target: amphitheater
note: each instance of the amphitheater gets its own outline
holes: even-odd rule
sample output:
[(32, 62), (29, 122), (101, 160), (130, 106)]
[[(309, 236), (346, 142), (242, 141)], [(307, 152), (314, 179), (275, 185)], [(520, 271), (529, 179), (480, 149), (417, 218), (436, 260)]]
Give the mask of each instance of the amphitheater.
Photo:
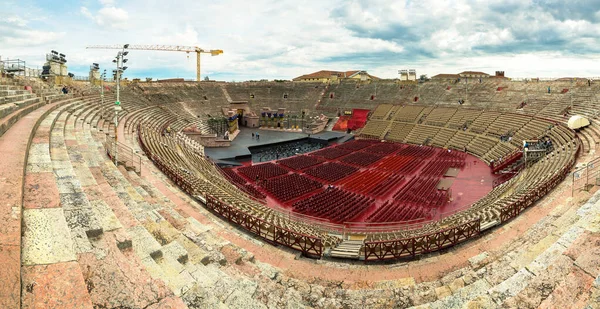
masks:
[[(67, 95), (35, 78), (0, 78), (1, 219), (0, 234), (0, 308), (550, 308), (600, 308), (600, 212), (592, 163), (575, 173), (575, 169), (594, 160), (600, 136), (596, 113), (600, 102), (600, 84), (586, 80), (518, 81), (491, 79), (472, 84), (431, 81), (420, 84), (401, 84), (395, 81), (320, 83), (292, 82), (223, 83), (219, 82), (143, 83), (129, 85), (121, 92), (122, 107), (117, 128), (122, 164), (115, 165), (106, 141), (114, 137), (113, 104), (103, 104), (98, 89), (80, 84)], [(329, 146), (315, 153), (248, 167), (220, 169), (204, 153), (204, 148), (179, 133), (189, 125), (202, 125), (203, 115), (217, 114), (232, 101), (246, 101), (255, 111), (266, 105), (335, 117), (340, 110), (370, 109), (367, 125), (353, 133), (354, 140)], [(472, 164), (510, 172), (493, 179), (484, 195), (451, 211), (430, 211), (449, 196), (438, 196), (435, 183), (448, 168), (463, 170)], [(550, 138), (553, 148), (536, 161), (523, 163), (520, 171), (511, 170), (523, 148), (522, 140)], [(591, 120), (592, 125), (576, 132), (566, 126), (569, 115), (583, 115)], [(422, 178), (409, 179), (410, 160), (429, 157), (430, 162), (418, 172)], [(263, 166), (264, 179), (278, 177), (261, 186), (254, 182), (254, 170), (243, 176), (242, 169)], [(294, 211), (269, 206), (265, 195), (293, 201)], [(392, 224), (344, 224), (359, 214), (370, 220)], [(411, 203), (386, 202), (391, 187)], [(360, 173), (358, 180), (336, 181)], [(310, 191), (319, 192), (306, 199), (298, 197)], [(140, 160), (133, 168), (124, 161)], [(468, 88), (468, 100), (458, 105)], [(408, 157), (401, 165), (395, 155)], [(509, 131), (513, 139), (500, 140)], [(365, 169), (367, 165), (388, 170)], [(351, 166), (345, 170), (332, 164)], [(333, 190), (324, 186), (335, 182)]]

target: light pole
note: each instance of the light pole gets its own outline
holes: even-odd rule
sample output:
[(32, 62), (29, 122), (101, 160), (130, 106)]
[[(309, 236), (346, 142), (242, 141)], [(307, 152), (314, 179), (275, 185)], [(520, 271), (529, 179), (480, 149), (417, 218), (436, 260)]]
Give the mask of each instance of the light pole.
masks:
[(104, 69), (103, 73), (101, 75), (101, 101), (103, 107), (104, 105), (104, 85), (103, 83), (106, 77), (106, 69)]
[(571, 114), (573, 107), (573, 95), (572, 97), (573, 91), (572, 93), (573, 89), (573, 78), (571, 78), (570, 85), (570, 90), (569, 88), (570, 96), (570, 111), (569, 111)]
[(468, 101), (468, 77), (466, 77), (465, 80), (466, 87), (465, 88), (465, 100)]
[(116, 63), (116, 70), (113, 70), (116, 76), (116, 98), (114, 110), (115, 110), (115, 116), (114, 120), (115, 130), (114, 128), (115, 141), (114, 164), (118, 167), (118, 114), (122, 109), (120, 101), (120, 86), (121, 74), (128, 68), (122, 65), (129, 60), (124, 58), (129, 52), (124, 50), (129, 47), (129, 44), (124, 44), (122, 51), (118, 51), (117, 57), (113, 61), (113, 63)]

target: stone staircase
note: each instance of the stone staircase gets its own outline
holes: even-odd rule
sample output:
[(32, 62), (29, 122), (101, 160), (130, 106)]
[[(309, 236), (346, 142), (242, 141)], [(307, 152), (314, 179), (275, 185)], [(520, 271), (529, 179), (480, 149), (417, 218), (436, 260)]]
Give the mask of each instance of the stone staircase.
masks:
[[(75, 295), (72, 308), (112, 307), (144, 308), (156, 302), (157, 307), (183, 308), (187, 305), (192, 308), (264, 307), (251, 297), (257, 286), (248, 280), (237, 282), (219, 268), (227, 261), (209, 246), (220, 246), (208, 234), (210, 229), (191, 217), (183, 218), (169, 198), (137, 174), (114, 166), (106, 156), (100, 142), (104, 135), (79, 118), (88, 116), (85, 111), (98, 102), (77, 102), (65, 106), (47, 116), (38, 132), (49, 140), (32, 147), (31, 158), (32, 169), (45, 174), (46, 185), (31, 185), (36, 188), (58, 192), (59, 199), (50, 203), (55, 208), (40, 210), (27, 210), (25, 217), (24, 256), (28, 267), (39, 267), (43, 264), (50, 264), (64, 272), (62, 279), (77, 278), (73, 286), (63, 288), (63, 293), (32, 281), (48, 274), (34, 268), (24, 281), (23, 304), (50, 303), (62, 308), (64, 304), (60, 300), (63, 295)], [(54, 257), (48, 260), (33, 259), (29, 256)], [(38, 194), (27, 199), (33, 202), (42, 197)], [(36, 253), (38, 247), (46, 251), (45, 255)], [(44, 224), (37, 224), (38, 218), (45, 218)], [(42, 179), (33, 173), (31, 179)], [(220, 289), (211, 291), (216, 284)], [(44, 196), (54, 196), (49, 191)], [(42, 133), (42, 128), (51, 133)], [(24, 291), (33, 285), (30, 292)]]
[(363, 245), (363, 240), (344, 240), (334, 248), (331, 250), (330, 255), (332, 257), (351, 259), (360, 259), (360, 252)]
[[(84, 278), (77, 262), (78, 244), (82, 242), (81, 235), (72, 233), (83, 229), (79, 223), (88, 222), (87, 208), (73, 204), (76, 187), (71, 174), (70, 162), (56, 160), (61, 155), (56, 152), (50, 153), (51, 145), (64, 146), (64, 140), (57, 140), (56, 130), (61, 126), (54, 126), (56, 118), (66, 109), (77, 103), (71, 103), (58, 108), (43, 119), (34, 136), (34, 141), (30, 149), (26, 175), (26, 190), (24, 196), (22, 251), (23, 274), (21, 279), (23, 283), (22, 307), (26, 308), (44, 305), (51, 307), (76, 308), (92, 308), (91, 300), (87, 292)], [(64, 293), (62, 298), (51, 297), (60, 293)]]
[[(306, 260), (279, 248), (275, 248), (223, 223), (182, 192), (144, 157), (142, 175), (113, 166), (100, 145), (105, 136), (98, 126), (99, 115), (106, 111), (97, 98), (79, 98), (59, 104), (46, 105), (23, 120), (40, 119), (32, 139), (25, 170), (22, 218), (23, 224), (21, 260), (14, 256), (15, 243), (6, 240), (10, 230), (21, 236), (20, 231), (12, 225), (21, 223), (20, 210), (2, 208), (3, 227), (0, 231), (1, 278), (6, 288), (0, 288), (0, 308), (20, 307), (8, 304), (5, 289), (17, 287), (23, 308), (239, 308), (368, 308), (372, 307), (457, 308), (596, 308), (600, 305), (600, 267), (596, 259), (600, 252), (600, 193), (580, 193), (573, 198), (565, 198), (571, 188), (567, 180), (544, 199), (515, 219), (475, 240), (445, 251), (431, 254), (409, 263), (364, 265), (360, 262), (347, 261), (341, 262)], [(9, 172), (14, 154), (8, 148), (2, 148), (6, 157), (1, 164), (4, 179), (0, 191), (7, 205), (11, 196), (21, 196), (14, 190), (22, 187), (10, 177), (21, 174)], [(357, 241), (340, 243), (334, 251), (358, 257)], [(24, 133), (20, 121), (0, 139), (0, 143), (18, 132)], [(123, 140), (139, 152), (134, 134)], [(11, 140), (22, 141), (24, 137), (18, 136)], [(13, 283), (6, 278), (17, 278)]]
[(29, 90), (24, 86), (32, 84), (26, 80), (15, 78), (4, 78), (0, 77), (0, 135), (7, 131), (10, 126), (27, 114), (46, 103), (56, 102), (71, 98), (73, 97), (69, 95), (66, 96), (54, 89), (50, 89), (47, 85), (40, 84), (36, 84)]
[(224, 96), (227, 100), (229, 103), (233, 102), (233, 101), (226, 88), (225, 89), (225, 85), (220, 85), (220, 89), (222, 90)]

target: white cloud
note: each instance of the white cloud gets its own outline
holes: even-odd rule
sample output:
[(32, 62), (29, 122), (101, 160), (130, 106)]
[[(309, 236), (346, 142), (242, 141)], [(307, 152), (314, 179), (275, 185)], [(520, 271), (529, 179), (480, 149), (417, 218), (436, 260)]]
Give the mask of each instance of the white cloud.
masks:
[[(98, 62), (104, 67), (112, 67), (111, 61), (116, 50), (85, 50), (85, 45), (108, 44), (161, 44), (197, 46), (207, 49), (223, 49), (225, 53), (217, 57), (202, 56), (202, 72), (225, 80), (289, 78), (321, 69), (347, 70), (364, 68), (378, 77), (396, 78), (398, 69), (413, 68), (426, 74), (449, 73), (475, 67), (488, 72), (504, 69), (509, 76), (544, 75), (583, 75), (571, 70), (599, 76), (600, 68), (596, 65), (600, 48), (600, 13), (568, 12), (556, 18), (556, 12), (541, 6), (535, 0), (466, 0), (446, 1), (424, 0), (419, 1), (401, 0), (334, 0), (325, 4), (319, 0), (294, 1), (280, 0), (256, 0), (252, 1), (230, 0), (210, 2), (191, 0), (179, 0), (176, 5), (165, 0), (87, 1), (83, 6), (61, 11), (40, 8), (35, 16), (47, 16), (47, 21), (33, 22), (28, 10), (11, 10), (12, 18), (0, 26), (0, 43), (14, 37), (6, 29), (23, 31), (19, 42), (34, 41), (37, 45), (27, 49), (2, 46), (2, 53), (17, 57), (30, 54), (36, 59), (52, 48), (68, 54), (69, 66), (83, 76), (91, 62)], [(195, 78), (195, 54), (138, 50), (130, 52), (128, 74), (152, 75), (166, 77), (177, 75), (189, 78)], [(596, 21), (579, 16), (596, 16)]]
[(95, 20), (95, 18), (92, 14), (87, 7), (81, 7), (80, 10), (81, 14), (86, 17), (90, 19)]
[(128, 19), (129, 19), (129, 14), (124, 9), (112, 7), (105, 7), (100, 9), (98, 13), (97, 21), (99, 25), (103, 25), (112, 27), (122, 29), (126, 28)]
[(116, 29), (126, 29), (128, 25), (129, 15), (127, 11), (121, 8), (117, 8), (112, 5), (113, 1), (100, 1), (103, 5), (108, 5), (110, 6), (105, 6), (100, 9), (95, 13), (93, 13), (86, 7), (80, 7), (80, 13), (87, 18), (95, 22), (98, 26), (108, 27)]
[(5, 16), (4, 21), (9, 24), (15, 26), (19, 27), (23, 27), (27, 25), (28, 21), (18, 16)]
[[(65, 35), (65, 32), (57, 32), (37, 30), (25, 29), (11, 29), (12, 31), (11, 35), (6, 34), (0, 37), (0, 43), (4, 46), (9, 46), (23, 48), (21, 47), (26, 47), (43, 46), (51, 43)], [(0, 25), (0, 31), (2, 28)]]

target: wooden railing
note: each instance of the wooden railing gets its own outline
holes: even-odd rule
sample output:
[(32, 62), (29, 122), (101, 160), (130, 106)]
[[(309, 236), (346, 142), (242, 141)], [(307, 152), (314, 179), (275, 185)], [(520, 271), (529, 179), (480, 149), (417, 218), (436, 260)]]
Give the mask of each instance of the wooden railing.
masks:
[(492, 173), (496, 173), (509, 166), (513, 163), (520, 159), (523, 155), (523, 153), (521, 149), (515, 149), (514, 151), (506, 156), (502, 162), (493, 162), (495, 163), (493, 167), (492, 168)]
[(569, 175), (571, 170), (575, 163), (575, 160), (581, 148), (580, 140), (576, 139), (577, 147), (575, 156), (571, 158), (567, 164), (561, 168), (561, 170), (557, 172), (538, 186), (520, 197), (517, 201), (506, 205), (501, 209), (500, 220), (503, 223), (517, 216), (528, 207), (532, 205), (555, 187)]
[(175, 169), (171, 167), (159, 157), (152, 153), (141, 136), (141, 131), (138, 126), (138, 140), (142, 149), (157, 167), (160, 170), (187, 193), (193, 196), (199, 201), (205, 204), (206, 207), (230, 222), (237, 224), (249, 231), (271, 242), (289, 247), (300, 251), (307, 256), (320, 258), (323, 253), (323, 245), (322, 240), (318, 237), (308, 235), (293, 231), (264, 220), (245, 212), (241, 209), (230, 205), (209, 194), (205, 194), (202, 197), (192, 183), (184, 177)]
[[(208, 192), (200, 193), (189, 178), (194, 176), (183, 176), (180, 171), (171, 166), (161, 158), (151, 153), (141, 137), (141, 131), (138, 126), (138, 138), (141, 146), (158, 168), (189, 194), (194, 196), (209, 209), (227, 220), (236, 224), (270, 242), (286, 246), (300, 251), (307, 256), (321, 257), (323, 253), (323, 243), (321, 238), (300, 233), (272, 223), (246, 212), (242, 209), (231, 205), (213, 196)], [(450, 247), (471, 238), (477, 237), (481, 232), (481, 218), (472, 221), (427, 234), (404, 239), (364, 242), (364, 260), (368, 261), (409, 258)], [(526, 208), (545, 195), (569, 174), (580, 149), (580, 140), (575, 140), (577, 149), (575, 155), (569, 160), (567, 164), (541, 184), (522, 196), (517, 200), (502, 207), (499, 221), (504, 222), (515, 217)], [(396, 223), (388, 224), (376, 224), (365, 226), (349, 222), (342, 225), (333, 224), (308, 217), (300, 218), (291, 213), (286, 213), (276, 210), (279, 217), (290, 222), (302, 222), (309, 225), (322, 232), (336, 232), (344, 234), (351, 233), (357, 230), (383, 233), (398, 229), (418, 229), (422, 223), (416, 223), (402, 228)]]
[(380, 241), (364, 242), (364, 261), (397, 259), (406, 258), (415, 258), (416, 256), (436, 251), (453, 246), (459, 243), (478, 236), (481, 232), (480, 227), (480, 219), (475, 220), (458, 226), (452, 227), (429, 234), (416, 236), (411, 238)]

